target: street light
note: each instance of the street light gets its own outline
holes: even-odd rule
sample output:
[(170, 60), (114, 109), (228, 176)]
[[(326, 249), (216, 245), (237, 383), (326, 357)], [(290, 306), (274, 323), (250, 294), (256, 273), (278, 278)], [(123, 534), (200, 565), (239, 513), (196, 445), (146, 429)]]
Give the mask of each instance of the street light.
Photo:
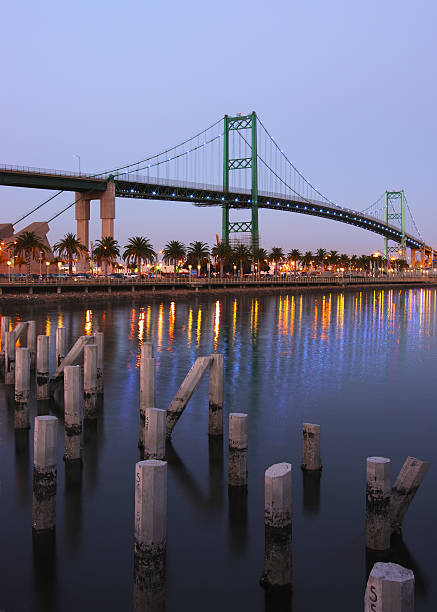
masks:
[(46, 268), (46, 280), (48, 280), (48, 277), (50, 262), (48, 261), (45, 262)]
[(79, 176), (81, 173), (81, 166), (80, 155), (76, 154), (73, 154), (73, 157), (76, 157), (78, 159), (79, 171)]
[(234, 271), (234, 276), (236, 276), (236, 266), (234, 263), (233, 267)]
[(11, 267), (12, 263), (9, 259), (7, 262), (8, 268), (8, 279), (10, 283), (11, 280)]
[(197, 266), (197, 276), (199, 277), (200, 275), (200, 271), (201, 267), (199, 263)]
[(62, 266), (62, 262), (58, 262), (58, 279), (60, 279), (61, 268)]

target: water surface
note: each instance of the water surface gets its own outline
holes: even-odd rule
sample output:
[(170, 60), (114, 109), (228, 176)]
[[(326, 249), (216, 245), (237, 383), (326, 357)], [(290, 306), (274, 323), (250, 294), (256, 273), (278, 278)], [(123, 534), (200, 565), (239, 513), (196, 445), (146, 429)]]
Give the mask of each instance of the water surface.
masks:
[[(229, 610), (274, 611), (362, 610), (367, 568), (376, 560), (364, 551), (365, 457), (375, 455), (391, 457), (393, 481), (407, 454), (431, 461), (431, 467), (405, 519), (403, 540), (394, 542), (388, 558), (415, 570), (417, 612), (437, 608), (436, 531), (434, 527), (437, 496), (435, 483), (437, 355), (435, 289), (412, 289), (226, 298), (216, 301), (203, 296), (191, 301), (149, 300), (133, 304), (75, 305), (57, 304), (3, 309), (17, 320), (37, 319), (38, 333), (50, 334), (53, 371), (55, 327), (66, 326), (70, 346), (79, 335), (99, 330), (105, 333), (105, 399), (96, 427), (85, 427), (83, 468), (81, 474), (66, 472), (63, 460), (62, 398), (31, 405), (31, 416), (50, 412), (60, 417), (56, 542), (33, 542), (31, 527), (33, 432), (18, 436), (13, 430), (13, 394), (0, 383), (0, 608), (9, 612), (24, 611), (131, 610), (133, 593), (133, 521), (134, 465), (138, 459), (139, 356), (142, 342), (152, 340), (155, 346), (158, 408), (166, 408), (196, 356), (217, 352), (225, 354), (225, 413), (240, 411), (249, 413), (249, 481), (247, 498), (227, 494), (227, 445), (208, 441), (208, 383), (202, 382), (176, 427), (168, 456), (168, 526), (166, 612), (184, 609), (217, 611)], [(293, 463), (293, 603), (267, 600), (258, 582), (263, 564), (263, 473), (269, 465), (283, 461)], [(304, 480), (300, 469), (302, 422), (321, 423), (323, 471), (320, 482)]]

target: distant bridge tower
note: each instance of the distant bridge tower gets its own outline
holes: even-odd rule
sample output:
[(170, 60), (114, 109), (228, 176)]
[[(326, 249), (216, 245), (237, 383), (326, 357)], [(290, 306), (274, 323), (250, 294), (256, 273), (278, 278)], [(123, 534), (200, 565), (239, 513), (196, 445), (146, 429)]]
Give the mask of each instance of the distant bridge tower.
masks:
[(399, 191), (386, 191), (385, 196), (385, 222), (388, 226), (391, 220), (399, 220), (400, 222), (401, 238), (398, 246), (389, 246), (389, 239), (384, 237), (384, 259), (388, 262), (390, 253), (399, 253), (401, 259), (406, 259), (405, 217), (405, 197), (404, 190)]
[[(226, 195), (230, 189), (229, 175), (230, 171), (251, 169), (251, 221), (244, 221), (230, 222), (229, 217), (229, 212), (230, 206), (228, 202), (224, 203), (222, 209), (222, 241), (227, 244), (229, 243), (229, 234), (232, 232), (251, 232), (251, 244), (252, 248), (259, 248), (258, 209), (258, 183), (257, 160), (257, 117), (254, 111), (250, 115), (230, 117), (225, 114), (224, 121), (223, 171), (223, 190)], [(239, 132), (251, 129), (250, 156), (229, 158), (230, 138), (232, 132)], [(247, 152), (247, 140), (241, 140), (246, 144), (245, 148)]]

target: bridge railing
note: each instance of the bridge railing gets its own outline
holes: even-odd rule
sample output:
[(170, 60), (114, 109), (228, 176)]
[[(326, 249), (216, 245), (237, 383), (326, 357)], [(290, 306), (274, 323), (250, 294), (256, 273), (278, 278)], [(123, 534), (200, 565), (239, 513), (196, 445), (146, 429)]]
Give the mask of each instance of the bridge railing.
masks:
[(34, 285), (45, 286), (57, 286), (84, 287), (92, 285), (109, 286), (149, 286), (153, 285), (199, 287), (221, 285), (239, 286), (246, 285), (306, 285), (310, 284), (319, 285), (358, 283), (365, 283), (403, 282), (424, 280), (428, 278), (437, 279), (437, 272), (412, 272), (394, 273), (377, 276), (361, 274), (325, 276), (302, 275), (281, 277), (282, 276), (259, 276), (251, 275), (241, 278), (236, 276), (188, 278), (184, 277), (165, 277), (161, 278), (123, 279), (100, 277), (85, 279), (55, 279), (51, 278), (47, 279), (0, 279), (0, 285), (30, 286)]

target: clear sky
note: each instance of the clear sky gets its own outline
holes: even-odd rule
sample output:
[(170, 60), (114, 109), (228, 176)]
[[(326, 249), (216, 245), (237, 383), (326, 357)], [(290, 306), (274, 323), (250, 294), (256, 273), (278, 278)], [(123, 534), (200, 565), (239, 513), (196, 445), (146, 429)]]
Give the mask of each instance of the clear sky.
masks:
[[(51, 0), (3, 2), (0, 43), (2, 62), (0, 163), (77, 171), (79, 154), (82, 171), (102, 170), (142, 158), (180, 142), (224, 115), (255, 110), (292, 160), (331, 200), (359, 211), (374, 201), (387, 189), (404, 189), (417, 223), (426, 241), (437, 247), (436, 192), (433, 184), (437, 154), (436, 111), (437, 3), (433, 0), (369, 0), (362, 2), (343, 0), (204, 1), (126, 0), (122, 3), (76, 0), (73, 4)], [(214, 241), (221, 224), (221, 209), (199, 209), (189, 205), (118, 199), (117, 204), (116, 237), (123, 245), (130, 235), (147, 235), (158, 250), (168, 239)], [(368, 252), (382, 246), (382, 237), (335, 222), (287, 213), (261, 211), (260, 218), (261, 245), (312, 250), (322, 247), (352, 253)], [(0, 187), (1, 222), (10, 222), (49, 196), (51, 192)], [(49, 238), (52, 243), (75, 226), (73, 208), (52, 223)], [(48, 219), (72, 199), (64, 194), (29, 218), (29, 222)], [(97, 201), (93, 206), (90, 238), (100, 238)]]

